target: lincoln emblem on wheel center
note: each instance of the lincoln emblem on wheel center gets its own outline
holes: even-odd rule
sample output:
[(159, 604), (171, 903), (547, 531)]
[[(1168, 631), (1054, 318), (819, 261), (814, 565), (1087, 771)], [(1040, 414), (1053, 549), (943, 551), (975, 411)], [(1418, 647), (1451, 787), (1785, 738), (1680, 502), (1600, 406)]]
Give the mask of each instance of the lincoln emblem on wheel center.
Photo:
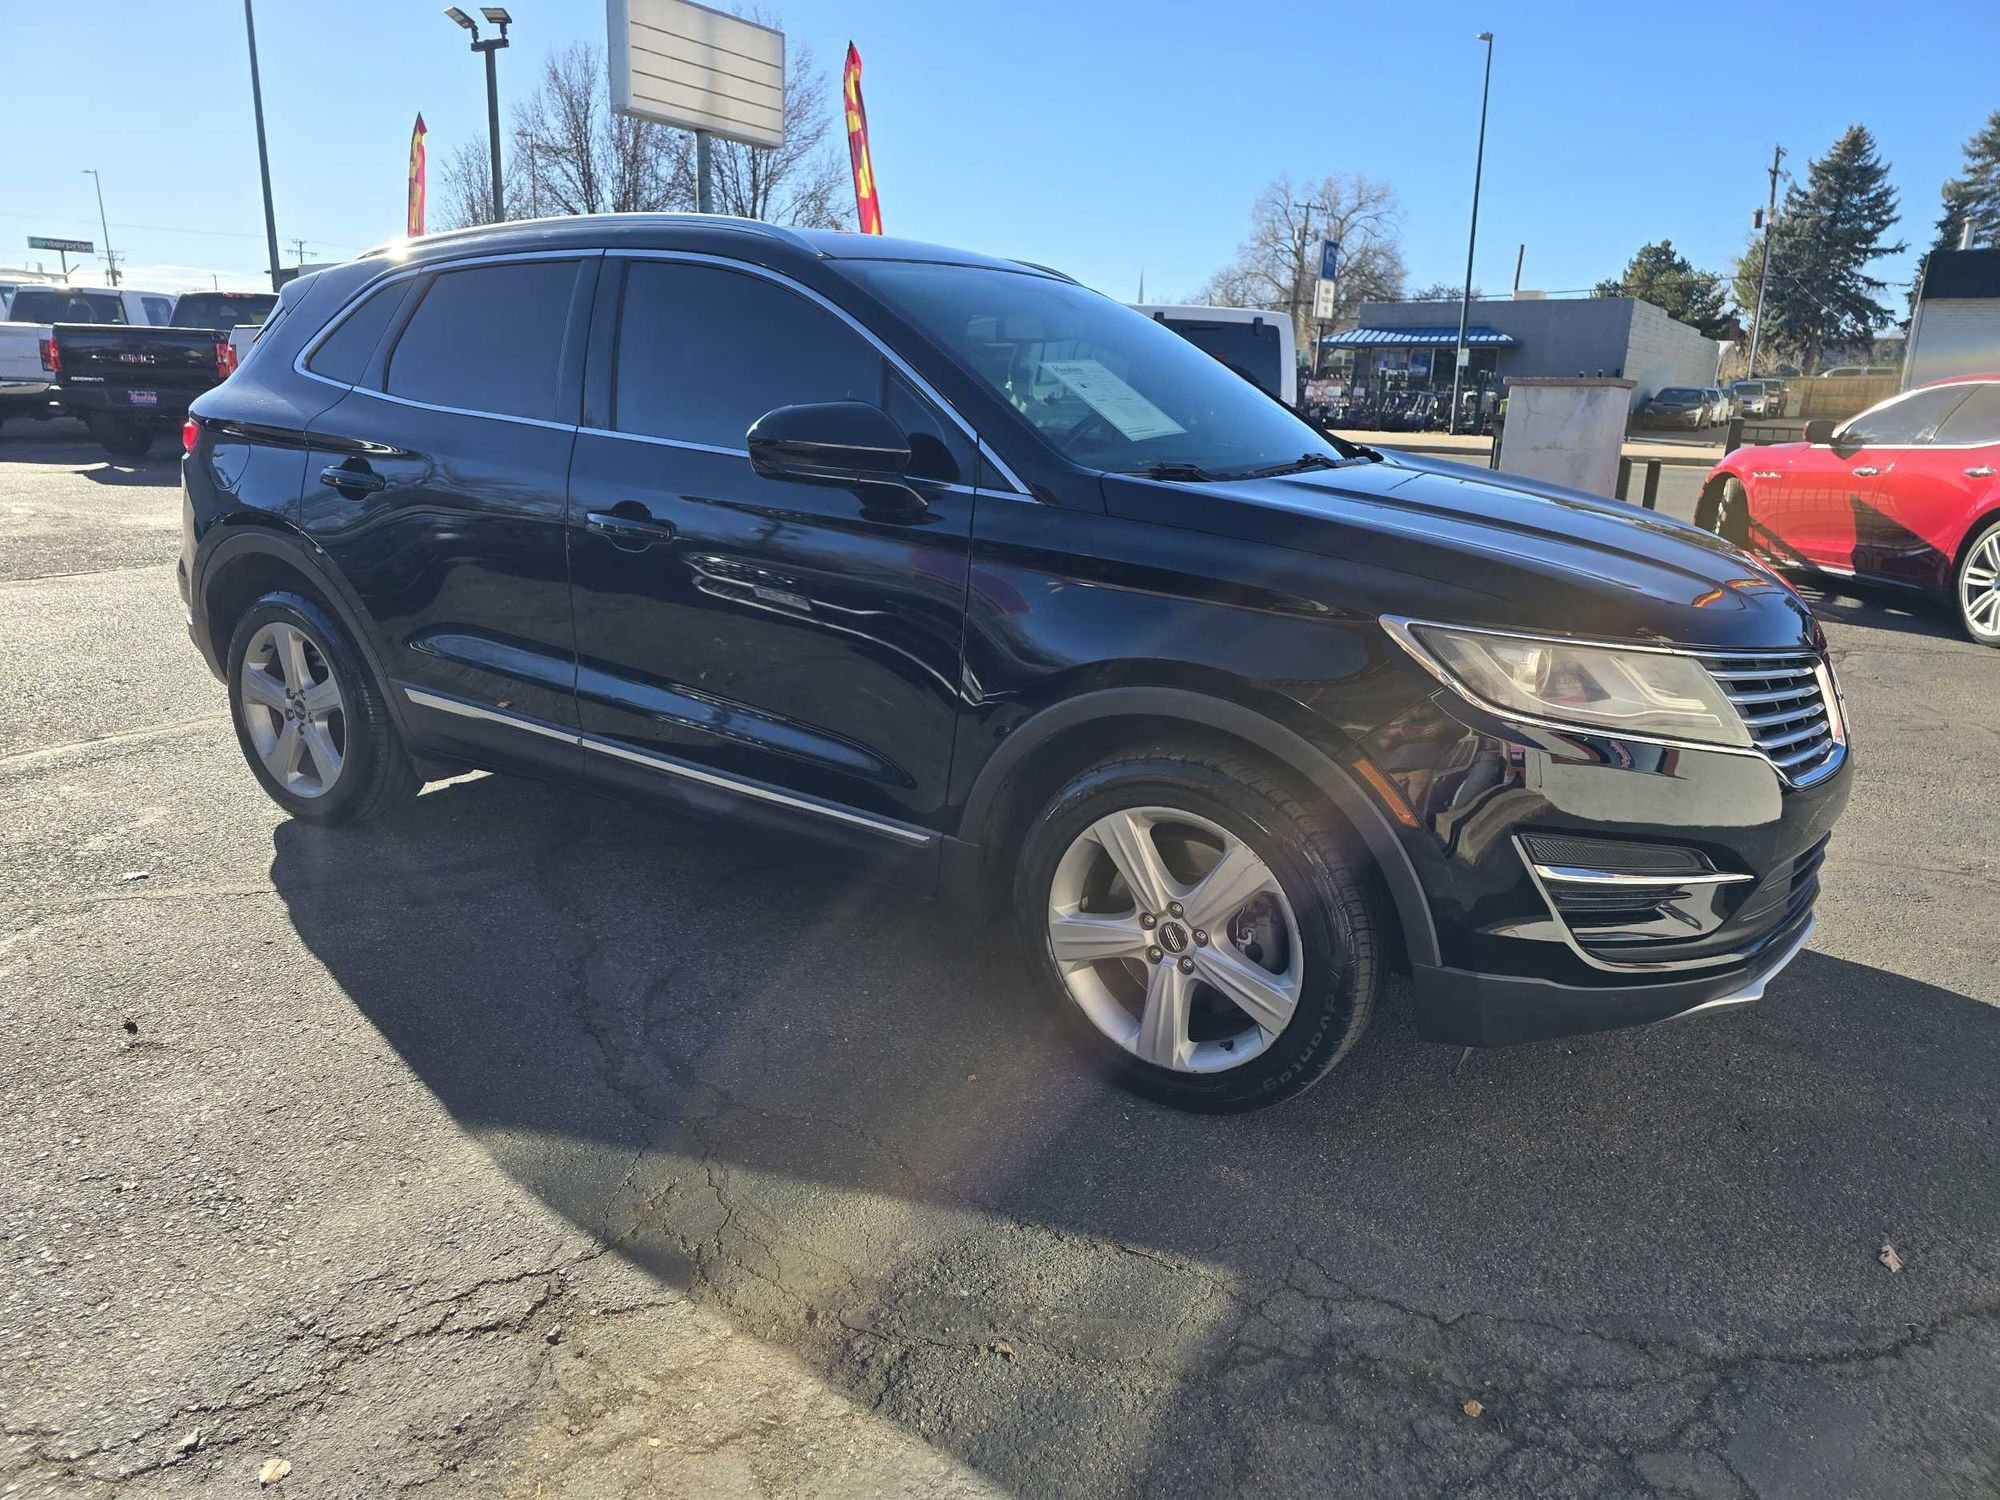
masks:
[[(1128, 1087), (1184, 1109), (1242, 1110), (1296, 1094), (1353, 1050), (1390, 975), (1405, 975), (1420, 1034), (1450, 1044), (1496, 1046), (1753, 1002), (1807, 940), (1825, 848), (1852, 781), (1848, 729), (1823, 635), (1796, 591), (1721, 537), (1581, 492), (1330, 437), (1164, 326), (1042, 266), (934, 245), (699, 215), (620, 214), (487, 226), (411, 240), (297, 277), (235, 374), (192, 403), (180, 580), (195, 645), (226, 684), (250, 772), (298, 820), (361, 821), (468, 767), (519, 772), (786, 829), (835, 844), (884, 880), (1017, 925), (1033, 993), (1094, 1064)], [(1976, 546), (1967, 587), (1991, 582)]]

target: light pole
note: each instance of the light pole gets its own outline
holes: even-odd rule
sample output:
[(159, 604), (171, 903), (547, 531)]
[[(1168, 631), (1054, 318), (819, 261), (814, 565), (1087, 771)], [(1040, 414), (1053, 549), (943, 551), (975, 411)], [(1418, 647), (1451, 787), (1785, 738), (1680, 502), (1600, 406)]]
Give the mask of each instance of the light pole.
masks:
[(83, 169), (84, 175), (91, 175), (96, 185), (96, 193), (100, 211), (100, 222), (103, 235), (108, 278), (113, 287), (120, 285), (120, 274), (117, 268), (115, 255), (109, 242), (108, 223), (105, 213), (101, 187), (101, 180), (97, 169)]
[(269, 168), (258, 59), (251, 0), (244, 0), (246, 34), (248, 45), (263, 202), (266, 226), (269, 271), (274, 292), (282, 290), (282, 271), (277, 237)]
[(1485, 75), (1475, 167), (1475, 178), (1468, 246), (1467, 263), (1456, 349), (1451, 412), (1448, 421), (1448, 432), (1457, 432), (1461, 386), (1469, 358), (1467, 339), (1479, 202), (1483, 169), (1483, 148), (1487, 117), (1493, 45), (1493, 33), (1483, 31), (1477, 38), (1486, 44)]
[(503, 188), (499, 114), (497, 96), (496, 52), (509, 46), (508, 31), (511, 21), (509, 13), (502, 7), (481, 7), (481, 13), (487, 21), (498, 29), (498, 37), (480, 40), (477, 22), (456, 6), (446, 6), (445, 14), (469, 33), (471, 50), (484, 54), (488, 105), (492, 203), (492, 222), (503, 222), (506, 217)]

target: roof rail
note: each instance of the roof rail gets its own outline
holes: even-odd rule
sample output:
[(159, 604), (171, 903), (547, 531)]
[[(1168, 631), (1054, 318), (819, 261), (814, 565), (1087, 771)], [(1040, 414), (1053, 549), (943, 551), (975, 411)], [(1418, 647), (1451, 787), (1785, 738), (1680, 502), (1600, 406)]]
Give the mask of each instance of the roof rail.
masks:
[(535, 226), (652, 223), (744, 231), (810, 251), (811, 245), (791, 228), (741, 216), (680, 212), (633, 211), (629, 212), (550, 216), (459, 227), (414, 238), (400, 237), (367, 248), (358, 259), (450, 243), (455, 244)]

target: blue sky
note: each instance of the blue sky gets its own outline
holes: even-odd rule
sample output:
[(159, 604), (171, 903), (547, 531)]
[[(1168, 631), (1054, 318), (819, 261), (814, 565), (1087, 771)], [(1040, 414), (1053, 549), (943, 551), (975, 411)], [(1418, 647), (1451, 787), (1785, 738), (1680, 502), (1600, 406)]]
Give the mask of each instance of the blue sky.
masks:
[[(1856, 120), (1874, 129), (1902, 194), (1909, 254), (1884, 263), (1878, 274), (1907, 280), (1964, 141), (2000, 103), (1989, 60), (2000, 53), (2000, 7), (1991, 0), (1931, 0), (1894, 9), (1843, 0), (1739, 5), (1465, 4), (1101, 3), (1097, 0), (969, 6), (862, 0), (782, 0), (777, 19), (831, 72), (851, 37), (862, 48), (875, 161), (888, 232), (1043, 260), (1128, 299), (1142, 270), (1154, 298), (1191, 293), (1240, 241), (1258, 187), (1279, 173), (1366, 172), (1396, 187), (1413, 285), (1462, 276), (1484, 28), (1497, 34), (1476, 280), (1491, 291), (1510, 285), (1517, 245), (1527, 244), (1523, 285), (1561, 292), (1616, 273), (1640, 242), (1666, 236), (1701, 265), (1721, 271), (1747, 235), (1773, 142), (1786, 143), (1797, 171)], [(101, 169), (115, 248), (158, 285), (254, 283), (265, 258), (240, 4), (233, 0), (99, 0), (84, 31), (117, 40), (81, 48), (76, 8), (14, 0), (7, 23), (9, 117), (31, 144), (0, 159), (0, 265), (28, 262), (27, 233), (101, 238), (87, 166)], [(427, 0), (259, 0), (258, 24), (280, 237), (307, 240), (307, 259), (342, 258), (401, 229), (408, 128), (421, 108), (436, 161), (455, 141), (484, 134), (483, 76), (461, 33)], [(548, 48), (605, 35), (601, 0), (514, 0), (516, 47), (501, 56), (502, 102), (525, 86)]]

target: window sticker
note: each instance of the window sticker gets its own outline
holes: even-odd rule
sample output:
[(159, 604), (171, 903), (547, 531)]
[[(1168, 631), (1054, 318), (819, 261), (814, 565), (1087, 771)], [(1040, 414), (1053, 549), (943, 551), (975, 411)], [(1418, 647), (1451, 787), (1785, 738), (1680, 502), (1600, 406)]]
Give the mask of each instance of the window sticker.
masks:
[(1096, 359), (1045, 361), (1040, 368), (1062, 383), (1125, 438), (1134, 441), (1183, 433), (1187, 430)]

